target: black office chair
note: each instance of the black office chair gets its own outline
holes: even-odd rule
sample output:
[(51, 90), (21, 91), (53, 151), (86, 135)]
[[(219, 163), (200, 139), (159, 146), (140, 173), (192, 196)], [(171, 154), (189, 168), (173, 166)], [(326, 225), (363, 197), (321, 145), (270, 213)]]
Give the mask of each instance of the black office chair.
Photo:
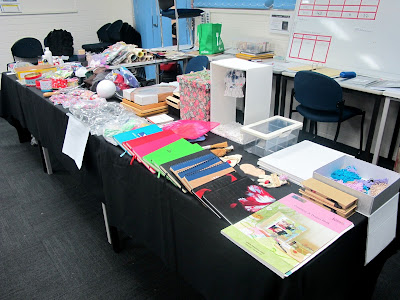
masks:
[(37, 64), (39, 59), (43, 54), (43, 48), (41, 43), (38, 39), (30, 37), (26, 37), (19, 40), (15, 42), (11, 48), (11, 51), (14, 61), (21, 61), (33, 63)]
[(198, 56), (191, 59), (190, 59), (186, 66), (185, 73), (186, 74), (193, 72), (201, 71), (204, 69), (208, 69), (209, 61), (208, 57), (206, 56)]
[(117, 42), (122, 41), (122, 37), (121, 32), (123, 28), (123, 24), (122, 20), (118, 20), (112, 23), (105, 23), (102, 27), (98, 29), (97, 34), (99, 41), (99, 43), (87, 44), (82, 45), (82, 47), (85, 51), (95, 53), (101, 53), (110, 46)]
[(362, 150), (363, 138), (363, 131), (365, 116), (365, 112), (358, 108), (344, 105), (344, 103), (341, 86), (333, 79), (325, 75), (310, 71), (299, 71), (294, 78), (294, 97), (301, 104), (296, 107), (296, 111), (304, 117), (303, 126), (303, 130), (306, 130), (307, 124), (307, 120), (310, 120), (310, 132), (317, 135), (317, 122), (333, 122), (338, 123), (334, 141), (336, 142), (339, 134), (341, 123), (357, 115), (361, 115), (360, 142), (359, 154)]
[(192, 49), (194, 45), (194, 33), (193, 18), (201, 15), (204, 11), (200, 9), (178, 9), (176, 5), (176, 0), (158, 0), (160, 11), (160, 23), (162, 48), (164, 45), (163, 40), (162, 17), (166, 17), (172, 20), (176, 20), (176, 33), (177, 47), (177, 51), (179, 51), (179, 24), (178, 20), (185, 18), (191, 18), (192, 26), (191, 25), (192, 35)]
[(111, 23), (106, 23), (97, 30), (97, 34), (99, 41), (99, 43), (87, 44), (82, 45), (82, 48), (87, 52), (97, 53), (101, 53), (103, 51), (112, 44), (108, 35), (107, 30), (110, 27)]
[(61, 29), (55, 29), (49, 33), (44, 40), (44, 43), (45, 47), (49, 47), (50, 51), (51, 51), (53, 56), (61, 56), (65, 55), (70, 57), (73, 56), (74, 51), (73, 44), (73, 38), (71, 33), (65, 30)]

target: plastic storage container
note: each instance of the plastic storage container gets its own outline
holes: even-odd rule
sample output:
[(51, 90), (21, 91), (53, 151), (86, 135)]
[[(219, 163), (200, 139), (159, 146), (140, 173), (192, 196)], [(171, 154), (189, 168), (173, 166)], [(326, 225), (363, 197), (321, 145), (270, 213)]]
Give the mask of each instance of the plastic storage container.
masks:
[(297, 121), (279, 116), (275, 116), (264, 120), (241, 127), (243, 138), (246, 142), (244, 148), (246, 151), (261, 157), (265, 156), (297, 143), (299, 132), (303, 124)]
[(249, 53), (252, 54), (256, 54), (263, 53), (268, 51), (268, 42), (249, 42), (241, 41), (237, 43), (237, 48), (239, 52)]

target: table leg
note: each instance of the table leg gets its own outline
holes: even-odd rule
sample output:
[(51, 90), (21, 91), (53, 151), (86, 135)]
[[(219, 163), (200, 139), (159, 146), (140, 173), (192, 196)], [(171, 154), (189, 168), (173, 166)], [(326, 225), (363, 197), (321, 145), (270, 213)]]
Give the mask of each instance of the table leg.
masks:
[(155, 78), (156, 84), (159, 84), (160, 82), (160, 65), (158, 62), (155, 66), (155, 71), (156, 75)]
[(392, 137), (391, 143), (388, 155), (389, 160), (390, 159), (392, 159), (395, 149), (396, 143), (398, 138), (400, 126), (400, 106), (398, 112), (395, 126), (394, 131)]
[(44, 147), (41, 147), (41, 149), (43, 153), (44, 162), (45, 166), (45, 170), (49, 176), (50, 175), (53, 174), (52, 169), (51, 163), (48, 151), (48, 149)]
[(40, 141), (38, 141), (38, 145), (39, 153), (41, 158), (43, 169), (43, 170), (46, 174), (47, 172), (46, 160), (44, 156), (43, 148)]
[(112, 243), (111, 237), (110, 230), (108, 222), (106, 207), (104, 203), (102, 203), (102, 208), (103, 214), (105, 225), (106, 232), (107, 238), (109, 244), (113, 244)]
[[(389, 107), (390, 103), (390, 97), (386, 97), (385, 100), (383, 109), (377, 137), (373, 156), (372, 163), (376, 165), (378, 161), (380, 148), (383, 136), (383, 133), (386, 122)], [(371, 126), (372, 124), (372, 119), (371, 121)]]
[(287, 83), (287, 77), (285, 76), (283, 76), (282, 83), (281, 104), (280, 102), (280, 116), (284, 116), (285, 110), (286, 95)]
[(274, 112), (274, 116), (279, 114), (279, 108), (280, 104), (279, 102), (280, 98), (281, 82), (282, 75), (280, 74), (276, 74), (275, 77), (276, 81), (275, 86), (275, 99)]
[(371, 152), (372, 142), (375, 131), (380, 104), (381, 100), (381, 96), (379, 95), (380, 96), (376, 95), (375, 98), (373, 110), (368, 134), (367, 141), (364, 154), (364, 158), (366, 161), (370, 161), (370, 157), (369, 157)]

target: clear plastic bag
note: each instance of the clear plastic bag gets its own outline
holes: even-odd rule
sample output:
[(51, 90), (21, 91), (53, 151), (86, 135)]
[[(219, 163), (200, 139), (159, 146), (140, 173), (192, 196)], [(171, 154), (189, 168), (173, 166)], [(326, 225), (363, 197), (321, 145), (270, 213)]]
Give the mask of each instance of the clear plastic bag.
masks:
[(70, 107), (70, 112), (77, 118), (90, 128), (91, 134), (96, 135), (102, 135), (106, 132), (108, 136), (112, 130), (118, 130), (118, 125), (121, 130), (124, 130), (132, 124), (137, 125), (147, 123), (144, 119), (137, 117), (134, 113), (127, 110), (120, 104), (115, 102), (106, 102), (100, 104), (96, 107), (82, 107), (78, 105)]

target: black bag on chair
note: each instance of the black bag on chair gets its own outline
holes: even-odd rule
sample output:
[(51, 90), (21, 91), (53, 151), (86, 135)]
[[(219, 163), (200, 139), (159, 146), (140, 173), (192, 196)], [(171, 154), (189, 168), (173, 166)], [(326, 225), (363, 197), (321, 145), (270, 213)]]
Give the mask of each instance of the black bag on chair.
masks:
[(49, 33), (45, 39), (44, 42), (45, 47), (49, 47), (51, 52), (55, 56), (59, 56), (63, 55), (68, 56), (72, 56), (74, 51), (73, 44), (73, 38), (70, 32), (61, 29), (57, 30), (55, 29)]

